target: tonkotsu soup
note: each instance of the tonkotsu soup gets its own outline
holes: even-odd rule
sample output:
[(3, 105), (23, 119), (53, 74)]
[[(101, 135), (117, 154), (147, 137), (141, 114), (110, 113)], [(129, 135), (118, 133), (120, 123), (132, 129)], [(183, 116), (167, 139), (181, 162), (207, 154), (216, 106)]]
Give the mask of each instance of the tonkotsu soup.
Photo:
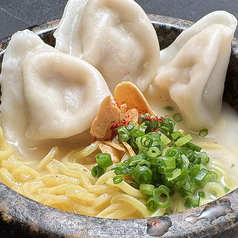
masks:
[(231, 51), (231, 44), (237, 24), (235, 17), (225, 11), (217, 11), (209, 14), (184, 31), (169, 47), (161, 50), (156, 33), (148, 17), (138, 4), (131, 0), (95, 1), (69, 0), (54, 36), (56, 40), (55, 48), (45, 44), (38, 35), (28, 30), (15, 33), (10, 41), (3, 58), (1, 78), (2, 100), (1, 109), (0, 180), (12, 189), (38, 202), (66, 211), (90, 216), (125, 219), (132, 218), (141, 218), (178, 212), (210, 202), (237, 188), (237, 176), (236, 169), (238, 156), (237, 141), (237, 113), (222, 101), (225, 79)]

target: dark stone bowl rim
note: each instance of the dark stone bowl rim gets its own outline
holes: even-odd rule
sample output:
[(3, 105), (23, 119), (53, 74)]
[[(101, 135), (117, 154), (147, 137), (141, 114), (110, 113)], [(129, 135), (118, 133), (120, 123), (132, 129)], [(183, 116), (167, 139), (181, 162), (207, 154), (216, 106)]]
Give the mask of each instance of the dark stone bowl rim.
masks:
[[(202, 219), (194, 224), (189, 223), (185, 219), (191, 215), (199, 216), (208, 207), (205, 205), (175, 214), (163, 216), (158, 218), (162, 221), (169, 221), (168, 229), (164, 233), (156, 233), (150, 231), (151, 218), (122, 220), (116, 219), (110, 219), (90, 217), (71, 213), (59, 210), (39, 203), (23, 196), (9, 188), (0, 181), (0, 234), (11, 234), (2, 237), (28, 237), (104, 237), (112, 236), (115, 237), (149, 237), (153, 236), (166, 237), (227, 237), (238, 232), (238, 206), (237, 202), (238, 192), (238, 188), (232, 192), (208, 205), (214, 205), (218, 206), (225, 201), (229, 203), (230, 211), (211, 222), (206, 219)], [(163, 28), (176, 30), (180, 32), (193, 24), (192, 22), (171, 17), (154, 15), (149, 14), (149, 17), (154, 25)], [(28, 28), (42, 37), (49, 32), (54, 32), (60, 20), (56, 20), (39, 26), (35, 26)], [(6, 37), (0, 41), (1, 55), (6, 47), (11, 37)], [(237, 47), (237, 40), (233, 39), (232, 50), (234, 57), (238, 58)]]

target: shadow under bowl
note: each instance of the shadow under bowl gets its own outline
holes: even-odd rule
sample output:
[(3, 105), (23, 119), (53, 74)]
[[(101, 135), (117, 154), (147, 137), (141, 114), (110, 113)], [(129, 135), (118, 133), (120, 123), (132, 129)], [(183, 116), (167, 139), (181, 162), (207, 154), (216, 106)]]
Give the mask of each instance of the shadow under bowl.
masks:
[[(182, 212), (158, 217), (139, 219), (130, 219), (126, 220), (98, 218), (75, 214), (63, 211), (38, 203), (19, 194), (0, 182), (0, 237), (6, 238), (23, 237), (107, 237), (174, 237), (208, 237), (225, 238), (238, 237), (238, 188), (227, 195), (208, 204)], [(183, 30), (192, 25), (192, 22), (163, 16), (153, 15), (149, 15), (159, 38), (161, 49), (168, 47)], [(227, 102), (238, 111), (238, 42), (235, 38), (232, 43), (232, 51), (225, 84), (224, 99)], [(39, 26), (29, 28), (36, 33), (48, 44), (53, 46), (55, 42), (53, 34), (59, 22), (60, 21), (56, 20)], [(4, 52), (8, 44), (10, 37), (0, 40), (0, 70)]]

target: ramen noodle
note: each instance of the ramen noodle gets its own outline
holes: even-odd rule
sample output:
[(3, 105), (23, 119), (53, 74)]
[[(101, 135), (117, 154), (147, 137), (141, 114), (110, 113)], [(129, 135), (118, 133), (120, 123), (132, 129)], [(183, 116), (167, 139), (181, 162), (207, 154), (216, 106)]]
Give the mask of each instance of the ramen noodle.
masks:
[[(48, 154), (42, 159), (35, 169), (31, 167), (30, 163), (21, 159), (14, 154), (12, 146), (5, 141), (1, 130), (1, 161), (0, 178), (6, 185), (25, 196), (44, 204), (60, 209), (75, 213), (91, 216), (105, 217), (110, 218), (141, 218), (151, 216), (146, 207), (147, 196), (141, 194), (139, 190), (134, 188), (125, 181), (119, 184), (114, 184), (112, 179), (115, 175), (113, 171), (109, 171), (104, 174), (98, 179), (93, 178), (91, 174), (92, 167), (95, 166), (95, 154), (101, 152), (100, 147), (106, 143), (97, 141), (82, 149), (75, 150), (64, 156), (61, 160), (57, 159), (57, 154), (60, 150), (56, 147), (52, 148)], [(227, 172), (223, 170), (223, 165), (218, 161), (214, 159), (210, 163), (209, 167), (213, 170), (218, 172), (219, 178), (222, 183), (216, 183), (212, 182), (206, 185), (204, 189), (208, 195), (205, 199), (201, 199), (201, 205), (225, 194), (224, 186), (234, 189), (237, 183), (236, 177), (231, 175), (227, 175)], [(172, 202), (168, 212), (178, 212), (186, 209), (184, 205), (184, 200), (178, 193), (172, 197)], [(128, 151), (123, 146), (119, 150), (109, 146), (113, 150), (117, 150), (116, 159), (125, 160), (130, 157)], [(163, 215), (167, 209), (160, 209), (152, 215)], [(213, 195), (215, 190), (216, 196)]]

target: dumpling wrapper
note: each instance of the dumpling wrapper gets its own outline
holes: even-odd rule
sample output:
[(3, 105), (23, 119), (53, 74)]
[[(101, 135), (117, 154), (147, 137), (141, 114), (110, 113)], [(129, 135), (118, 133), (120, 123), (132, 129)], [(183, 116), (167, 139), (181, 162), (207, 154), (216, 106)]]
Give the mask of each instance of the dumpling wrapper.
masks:
[(22, 144), (28, 142), (67, 138), (82, 133), (90, 128), (92, 122), (98, 112), (101, 103), (104, 99), (111, 94), (105, 81), (100, 73), (92, 66), (86, 62), (73, 56), (65, 54), (44, 43), (39, 36), (28, 30), (14, 34), (6, 50), (3, 61), (1, 78), (2, 88), (2, 103), (1, 107), (2, 115), (2, 126), (6, 139), (11, 142), (17, 144)]
[(63, 16), (54, 35), (56, 39), (56, 49), (69, 54), (74, 55), (88, 62), (98, 69), (105, 79), (112, 93), (117, 84), (123, 81), (131, 81), (143, 92), (150, 84), (156, 75), (159, 63), (159, 57), (160, 51), (158, 39), (155, 31), (148, 17), (141, 7), (136, 2), (132, 0), (69, 0), (65, 8)]
[(235, 17), (228, 13), (223, 11), (218, 11), (209, 14), (181, 33), (175, 41), (167, 48), (161, 51), (161, 56), (160, 65), (157, 76), (154, 82), (159, 88), (169, 92), (171, 98), (177, 106), (189, 129), (193, 131), (199, 131), (205, 128), (209, 128), (216, 122), (219, 117), (221, 109), (225, 78), (230, 57), (231, 49), (231, 43), (237, 24)]

